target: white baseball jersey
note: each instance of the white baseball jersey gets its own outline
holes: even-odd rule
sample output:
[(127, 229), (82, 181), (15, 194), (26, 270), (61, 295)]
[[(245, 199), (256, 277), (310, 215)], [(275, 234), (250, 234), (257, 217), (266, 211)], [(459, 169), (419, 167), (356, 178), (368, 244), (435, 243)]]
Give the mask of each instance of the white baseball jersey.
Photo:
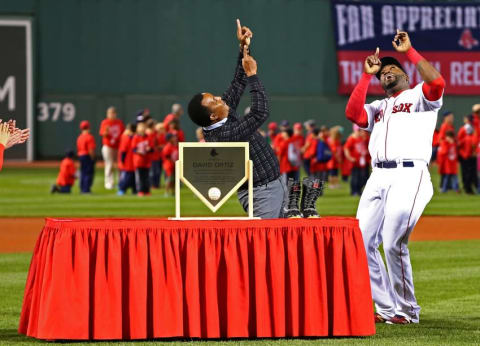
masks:
[(395, 97), (391, 97), (375, 101), (364, 106), (368, 116), (368, 126), (365, 130), (371, 132), (369, 147), (373, 167), (377, 162), (386, 161), (413, 160), (421, 160), (428, 164), (432, 153), (432, 139), (437, 120), (438, 110), (442, 107), (443, 97), (435, 101), (430, 101), (425, 98), (422, 90), (423, 82), (412, 89), (405, 90)]

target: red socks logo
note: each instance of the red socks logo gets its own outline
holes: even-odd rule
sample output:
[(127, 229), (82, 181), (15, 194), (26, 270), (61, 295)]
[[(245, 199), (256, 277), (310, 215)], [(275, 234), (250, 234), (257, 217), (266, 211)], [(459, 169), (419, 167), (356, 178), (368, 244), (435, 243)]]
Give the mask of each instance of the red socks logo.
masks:
[(410, 103), (402, 103), (398, 105), (396, 105), (394, 106), (392, 112), (392, 113), (403, 112), (410, 113), (410, 107), (414, 104)]

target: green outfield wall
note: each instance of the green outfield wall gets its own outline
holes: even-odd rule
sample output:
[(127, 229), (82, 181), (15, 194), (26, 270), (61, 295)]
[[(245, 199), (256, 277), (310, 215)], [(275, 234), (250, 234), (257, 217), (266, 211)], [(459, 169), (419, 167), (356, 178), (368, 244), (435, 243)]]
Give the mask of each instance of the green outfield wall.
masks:
[[(74, 147), (80, 120), (91, 120), (95, 134), (107, 107), (113, 105), (118, 108), (120, 117), (127, 122), (132, 120), (137, 109), (148, 107), (156, 118), (162, 119), (174, 101), (185, 105), (194, 93), (205, 91), (220, 93), (226, 88), (232, 77), (238, 50), (235, 34), (235, 21), (237, 17), (253, 30), (252, 54), (258, 62), (258, 71), (269, 95), (272, 121), (287, 119), (292, 122), (315, 118), (318, 123), (329, 125), (342, 124), (350, 133), (350, 124), (346, 121), (343, 113), (347, 98), (337, 95), (337, 74), (330, 4), (329, 0), (256, 0), (234, 1), (206, 0), (172, 0), (2, 0), (0, 4), (0, 17), (28, 17), (33, 19), (35, 103), (35, 158), (40, 159), (60, 157), (65, 149)], [(461, 124), (461, 116), (469, 112), (473, 103), (480, 103), (480, 97), (445, 97), (445, 108), (457, 113), (457, 125)], [(194, 127), (185, 114), (181, 122), (188, 139), (194, 140)], [(241, 103), (242, 111), (249, 101), (248, 93)]]

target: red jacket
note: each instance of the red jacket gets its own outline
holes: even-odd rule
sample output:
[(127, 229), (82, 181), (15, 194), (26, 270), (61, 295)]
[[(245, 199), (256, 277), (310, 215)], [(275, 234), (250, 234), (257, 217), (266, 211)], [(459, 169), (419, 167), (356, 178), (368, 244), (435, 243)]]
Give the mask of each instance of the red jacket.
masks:
[(288, 152), (289, 146), (290, 144), (297, 145), (296, 141), (295, 143), (295, 138), (291, 137), (290, 139), (282, 141), (278, 150), (280, 167), (280, 172), (281, 174), (290, 172), (294, 171), (298, 171), (300, 167), (296, 167), (291, 164), (288, 157)]
[(93, 136), (89, 133), (83, 133), (82, 135), (81, 133), (77, 139), (77, 155), (80, 156), (89, 155), (90, 150), (94, 150), (96, 146), (95, 140)]
[(343, 149), (348, 149), (350, 155), (356, 160), (353, 163), (353, 167), (366, 167), (369, 159), (368, 154), (368, 147), (367, 142), (364, 138), (360, 137), (356, 138), (352, 135), (350, 135), (345, 144)]
[(140, 168), (150, 168), (151, 164), (151, 159), (149, 153), (151, 149), (150, 147), (150, 143), (149, 139), (147, 135), (141, 136), (137, 134), (133, 137), (131, 146), (133, 153), (133, 164), (135, 169)]
[(341, 154), (342, 148), (340, 140), (334, 140), (330, 137), (327, 142), (332, 152), (332, 157), (327, 163), (327, 167), (329, 170), (332, 169), (338, 169), (340, 165), (342, 153)]
[(175, 167), (175, 163), (178, 159), (178, 145), (174, 145), (170, 142), (165, 145), (165, 146), (162, 151), (162, 165), (164, 170), (169, 177), (173, 174)]
[(308, 145), (303, 155), (303, 158), (308, 160), (309, 159), (313, 158), (315, 156), (316, 152), (317, 141), (314, 134), (312, 133), (311, 133), (307, 135), (305, 142), (306, 145)]
[(60, 170), (57, 179), (57, 185), (62, 186), (71, 186), (74, 184), (75, 178), (75, 173), (76, 171), (74, 161), (70, 158), (67, 157), (62, 160), (60, 166)]
[(107, 119), (102, 120), (100, 127), (99, 133), (102, 138), (102, 145), (104, 145), (113, 148), (118, 149), (121, 135), (124, 133), (125, 127), (122, 120), (118, 119)]
[(128, 134), (123, 134), (120, 139), (118, 154), (118, 166), (119, 170), (127, 171), (128, 172), (132, 172), (136, 170), (133, 163), (133, 155), (132, 146), (133, 136), (126, 135)]
[(438, 138), (439, 136), (439, 141), (441, 141), (445, 140), (446, 132), (450, 130), (453, 131), (454, 131), (454, 127), (452, 124), (444, 122), (441, 126), (439, 131)]
[(152, 140), (152, 145), (153, 149), (152, 158), (153, 161), (158, 161), (162, 160), (162, 150), (166, 143), (165, 135), (164, 133), (160, 134), (159, 134), (155, 132), (153, 137)]
[(458, 174), (458, 158), (456, 144), (455, 142), (450, 142), (447, 140), (443, 140), (440, 144), (438, 151), (439, 173), (443, 175), (446, 174)]
[(464, 137), (460, 139), (458, 139), (458, 153), (461, 158), (466, 159), (475, 156), (476, 152), (477, 142), (475, 134), (467, 135), (466, 132)]

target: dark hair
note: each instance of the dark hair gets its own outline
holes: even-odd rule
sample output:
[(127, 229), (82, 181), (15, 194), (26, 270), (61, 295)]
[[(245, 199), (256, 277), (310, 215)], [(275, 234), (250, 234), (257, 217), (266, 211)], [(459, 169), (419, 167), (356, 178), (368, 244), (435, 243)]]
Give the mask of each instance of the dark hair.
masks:
[(188, 104), (188, 113), (190, 118), (193, 122), (199, 126), (205, 127), (211, 125), (210, 115), (208, 109), (201, 104), (203, 97), (203, 93), (195, 94)]
[(454, 131), (450, 130), (446, 131), (445, 135), (446, 137), (450, 137), (454, 138), (455, 136), (455, 135)]
[(289, 138), (293, 136), (293, 130), (290, 128), (288, 128), (283, 131), (286, 132)]
[(156, 122), (153, 118), (149, 118), (146, 122), (146, 126), (149, 128), (153, 128), (155, 126)]
[(320, 133), (320, 130), (318, 128), (314, 128), (316, 129), (313, 129), (312, 133), (316, 136)]
[(136, 125), (132, 123), (128, 123), (126, 126), (126, 130), (127, 129), (132, 132), (135, 132), (136, 130)]
[(68, 149), (65, 154), (66, 157), (69, 158), (74, 158), (75, 154), (73, 150), (69, 149)]

